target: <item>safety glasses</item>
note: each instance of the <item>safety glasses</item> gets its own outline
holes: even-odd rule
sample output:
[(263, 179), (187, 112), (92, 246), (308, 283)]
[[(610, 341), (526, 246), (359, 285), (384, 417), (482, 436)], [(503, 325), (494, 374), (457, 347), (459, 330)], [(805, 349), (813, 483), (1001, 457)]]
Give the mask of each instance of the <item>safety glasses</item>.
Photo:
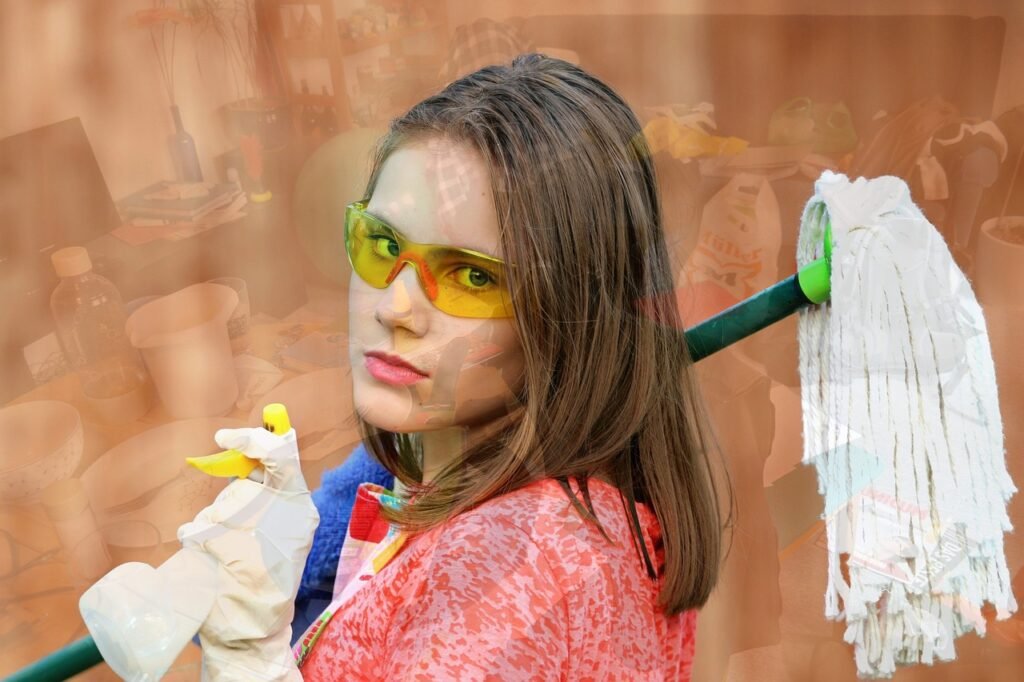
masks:
[(513, 313), (505, 279), (506, 265), (502, 260), (472, 250), (443, 245), (420, 244), (409, 240), (382, 220), (366, 212), (366, 200), (347, 205), (345, 220), (345, 243), (347, 255), (355, 273), (370, 286), (380, 289), (387, 288), (406, 264), (413, 264), (425, 294), (437, 309), (454, 316), (472, 318), (510, 318)]

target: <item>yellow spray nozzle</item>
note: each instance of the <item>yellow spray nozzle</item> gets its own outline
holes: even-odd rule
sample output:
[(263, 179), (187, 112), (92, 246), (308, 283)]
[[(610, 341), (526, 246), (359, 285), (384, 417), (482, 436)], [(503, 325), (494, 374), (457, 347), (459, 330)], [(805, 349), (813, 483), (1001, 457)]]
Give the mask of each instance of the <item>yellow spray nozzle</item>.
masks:
[[(248, 457), (241, 451), (232, 449), (206, 456), (185, 458), (187, 462), (201, 471), (210, 475), (220, 477), (232, 477), (245, 478), (260, 464), (259, 460)], [(263, 410), (263, 428), (277, 435), (282, 435), (291, 430), (290, 420), (283, 404), (273, 403), (265, 406)]]
[(185, 458), (187, 462), (201, 471), (207, 474), (218, 477), (232, 477), (245, 478), (259, 465), (259, 461), (248, 457), (240, 451), (232, 449), (206, 456)]

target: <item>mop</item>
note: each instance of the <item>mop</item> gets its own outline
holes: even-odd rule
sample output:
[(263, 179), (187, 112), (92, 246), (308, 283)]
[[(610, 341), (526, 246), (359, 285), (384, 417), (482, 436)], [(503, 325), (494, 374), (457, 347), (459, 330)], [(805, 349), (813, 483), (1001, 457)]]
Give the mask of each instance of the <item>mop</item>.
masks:
[[(1007, 472), (994, 366), (982, 310), (942, 238), (911, 199), (906, 182), (891, 176), (850, 181), (846, 176), (826, 171), (815, 184), (815, 193), (804, 209), (797, 245), (798, 267), (822, 258), (828, 225), (831, 232), (831, 299), (824, 304), (800, 308), (798, 324), (804, 446), (802, 462), (815, 464), (823, 504), (828, 552), (825, 616), (832, 621), (846, 617), (844, 640), (852, 644), (859, 678), (890, 678), (897, 666), (955, 660), (954, 639), (973, 629), (984, 637), (983, 601), (990, 601), (1001, 621), (1017, 610), (1003, 547), (1003, 532), (1012, 530), (1005, 504), (1017, 490)], [(847, 554), (848, 583), (841, 572), (841, 553)]]

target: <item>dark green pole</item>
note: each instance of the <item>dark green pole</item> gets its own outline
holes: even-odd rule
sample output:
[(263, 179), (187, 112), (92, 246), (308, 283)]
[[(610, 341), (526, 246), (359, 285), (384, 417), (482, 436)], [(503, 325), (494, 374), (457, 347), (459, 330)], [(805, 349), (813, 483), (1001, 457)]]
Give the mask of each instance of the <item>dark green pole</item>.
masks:
[(3, 682), (59, 682), (70, 678), (102, 662), (103, 659), (91, 636), (88, 635), (12, 674)]
[(822, 303), (829, 299), (831, 291), (831, 225), (827, 222), (824, 237), (824, 257), (808, 264), (797, 273), (740, 302), (686, 331), (685, 336), (693, 361), (698, 361), (790, 315), (806, 305)]
[(811, 303), (800, 288), (797, 275), (794, 275), (727, 309), (686, 331), (685, 336), (693, 361), (696, 362), (786, 317), (800, 308)]

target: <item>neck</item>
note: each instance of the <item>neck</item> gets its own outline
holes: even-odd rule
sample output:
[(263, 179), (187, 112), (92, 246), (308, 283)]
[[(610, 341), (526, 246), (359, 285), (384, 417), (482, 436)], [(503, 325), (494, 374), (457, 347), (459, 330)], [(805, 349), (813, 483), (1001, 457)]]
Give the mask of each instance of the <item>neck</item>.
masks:
[(480, 425), (470, 426), (453, 426), (419, 432), (423, 456), (422, 466), (423, 472), (422, 483), (428, 483), (451, 461), (486, 439), (494, 436), (498, 431), (506, 426), (519, 414), (519, 410), (513, 410), (502, 416)]
[(430, 482), (445, 465), (460, 454), (466, 448), (468, 437), (468, 429), (460, 425), (441, 429), (421, 432), (420, 437), (423, 456), (422, 466), (423, 470), (422, 482), (425, 484)]

